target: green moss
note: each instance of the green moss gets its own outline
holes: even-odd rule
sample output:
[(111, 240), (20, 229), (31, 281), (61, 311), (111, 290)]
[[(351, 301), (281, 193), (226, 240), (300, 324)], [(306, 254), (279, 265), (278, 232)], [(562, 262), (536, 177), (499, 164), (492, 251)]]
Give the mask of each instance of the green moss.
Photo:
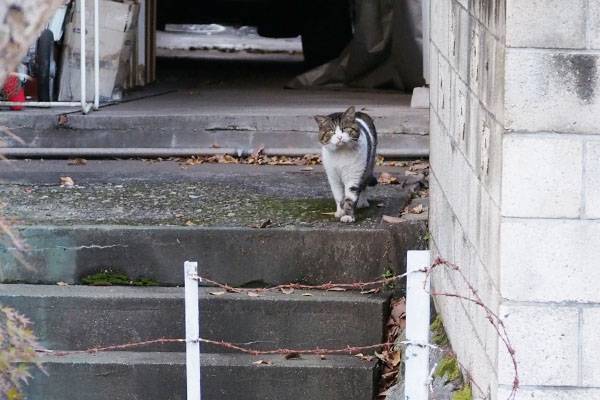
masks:
[(108, 269), (88, 276), (82, 280), (82, 283), (86, 285), (101, 286), (110, 286), (114, 285), (127, 286), (157, 286), (157, 283), (146, 277), (142, 277), (137, 280), (133, 280), (123, 273), (117, 272)]
[(438, 367), (434, 375), (437, 378), (442, 378), (446, 376), (447, 383), (453, 381), (459, 378), (460, 372), (458, 364), (455, 358), (454, 358), (448, 356), (443, 358), (440, 362)]
[(449, 340), (445, 332), (440, 314), (438, 314), (430, 326), (430, 330), (432, 334), (431, 337), (431, 341), (435, 344), (439, 346), (444, 346), (449, 344)]
[[(381, 275), (384, 280), (390, 278), (394, 276), (393, 272), (389, 269), (386, 269), (385, 273)], [(388, 290), (393, 291), (394, 291), (396, 287), (396, 283), (395, 281), (391, 281), (385, 285)]]
[(451, 400), (472, 400), (472, 393), (470, 385), (466, 384), (463, 388), (458, 391), (452, 396)]

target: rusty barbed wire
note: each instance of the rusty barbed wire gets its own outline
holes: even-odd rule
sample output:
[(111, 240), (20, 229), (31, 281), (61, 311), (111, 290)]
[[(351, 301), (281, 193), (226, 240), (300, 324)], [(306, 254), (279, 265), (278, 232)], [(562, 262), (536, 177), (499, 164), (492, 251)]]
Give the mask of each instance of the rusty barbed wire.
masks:
[[(381, 348), (411, 345), (424, 346), (440, 351), (445, 355), (453, 358), (465, 373), (468, 381), (483, 394), (484, 392), (473, 378), (469, 370), (462, 364), (451, 350), (429, 343), (420, 343), (408, 341), (385, 342), (363, 346), (349, 346), (337, 349), (318, 348), (314, 349), (284, 349), (262, 350), (240, 346), (230, 342), (220, 341), (204, 338), (197, 338), (190, 341), (214, 345), (252, 355), (269, 355), (312, 354), (317, 355), (350, 354), (362, 351)], [(459, 273), (474, 297), (473, 298), (454, 293), (428, 291), (431, 296), (442, 296), (456, 298), (471, 302), (483, 308), (487, 315), (487, 319), (495, 329), (499, 337), (505, 345), (513, 363), (515, 377), (512, 390), (507, 400), (514, 400), (519, 386), (517, 363), (514, 349), (509, 339), (504, 323), (482, 300), (475, 289), (458, 266), (438, 257), (430, 266), (414, 272), (424, 272), (428, 278), (434, 270), (442, 266), (446, 266)], [(238, 288), (197, 275), (194, 279), (234, 293), (261, 293), (271, 291), (283, 291), (292, 289), (329, 291), (338, 289), (349, 290), (362, 290), (385, 285), (406, 277), (408, 273), (401, 274), (368, 282), (342, 283), (329, 283), (318, 285), (310, 285), (291, 283), (265, 288)], [(154, 344), (185, 343), (188, 339), (174, 338), (161, 338), (152, 340), (100, 347), (83, 350), (64, 351), (38, 350), (45, 355), (57, 357), (80, 354), (92, 354), (105, 351), (122, 350)]]
[[(262, 288), (239, 288), (235, 287), (215, 281), (199, 275), (193, 277), (200, 282), (204, 282), (227, 291), (237, 293), (247, 292), (260, 293), (271, 291), (278, 291), (287, 289), (310, 290), (318, 290), (329, 291), (338, 289), (362, 290), (376, 286), (380, 286), (388, 284), (405, 277), (409, 274), (406, 273), (368, 282), (344, 283), (334, 283), (330, 282), (325, 284), (317, 285), (309, 285), (293, 283), (278, 285), (272, 287)], [(416, 272), (427, 272), (424, 268), (423, 270)]]

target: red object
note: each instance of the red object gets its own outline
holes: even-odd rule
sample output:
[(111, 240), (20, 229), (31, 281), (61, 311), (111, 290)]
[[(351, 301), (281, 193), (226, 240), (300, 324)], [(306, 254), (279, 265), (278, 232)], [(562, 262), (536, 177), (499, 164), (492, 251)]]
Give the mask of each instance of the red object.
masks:
[[(8, 100), (12, 102), (25, 102), (25, 94), (24, 89), (20, 83), (18, 76), (10, 75), (6, 80), (4, 86), (4, 92)], [(11, 110), (22, 110), (25, 106), (10, 106)]]

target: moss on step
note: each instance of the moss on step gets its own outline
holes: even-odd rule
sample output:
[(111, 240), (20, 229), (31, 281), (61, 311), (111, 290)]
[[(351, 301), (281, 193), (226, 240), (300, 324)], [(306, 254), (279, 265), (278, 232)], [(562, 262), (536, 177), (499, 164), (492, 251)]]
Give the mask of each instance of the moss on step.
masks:
[(114, 285), (123, 286), (157, 286), (157, 283), (146, 277), (142, 277), (136, 280), (133, 280), (123, 273), (114, 271), (107, 269), (88, 276), (82, 280), (82, 283), (86, 285), (97, 286), (110, 286)]
[(452, 382), (460, 377), (460, 370), (457, 362), (455, 358), (447, 356), (441, 360), (437, 369), (434, 375), (437, 378), (444, 378), (446, 375), (446, 382)]
[(459, 390), (452, 396), (451, 400), (472, 400), (472, 393), (470, 385), (466, 384), (463, 388)]
[(439, 346), (445, 346), (449, 344), (449, 340), (446, 334), (440, 314), (437, 314), (434, 320), (430, 326), (430, 330), (432, 334), (431, 337), (431, 341), (435, 344)]

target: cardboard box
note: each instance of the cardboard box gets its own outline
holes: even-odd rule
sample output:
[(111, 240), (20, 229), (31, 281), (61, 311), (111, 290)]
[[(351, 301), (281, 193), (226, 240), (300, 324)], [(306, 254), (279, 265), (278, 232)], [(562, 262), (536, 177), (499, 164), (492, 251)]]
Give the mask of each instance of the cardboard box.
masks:
[[(126, 46), (125, 42), (139, 11), (139, 6), (134, 2), (119, 2), (107, 0), (99, 0), (99, 32), (100, 66), (100, 87), (99, 94), (101, 102), (112, 99), (113, 92), (120, 65), (127, 65), (127, 60), (131, 55), (131, 45)], [(80, 42), (81, 38), (80, 21), (81, 4), (79, 0), (75, 0), (71, 11), (67, 19), (60, 72), (59, 101), (79, 101), (81, 90), (80, 64), (81, 50)], [(94, 49), (93, 0), (86, 0), (86, 7), (86, 101), (93, 101), (94, 95)]]

